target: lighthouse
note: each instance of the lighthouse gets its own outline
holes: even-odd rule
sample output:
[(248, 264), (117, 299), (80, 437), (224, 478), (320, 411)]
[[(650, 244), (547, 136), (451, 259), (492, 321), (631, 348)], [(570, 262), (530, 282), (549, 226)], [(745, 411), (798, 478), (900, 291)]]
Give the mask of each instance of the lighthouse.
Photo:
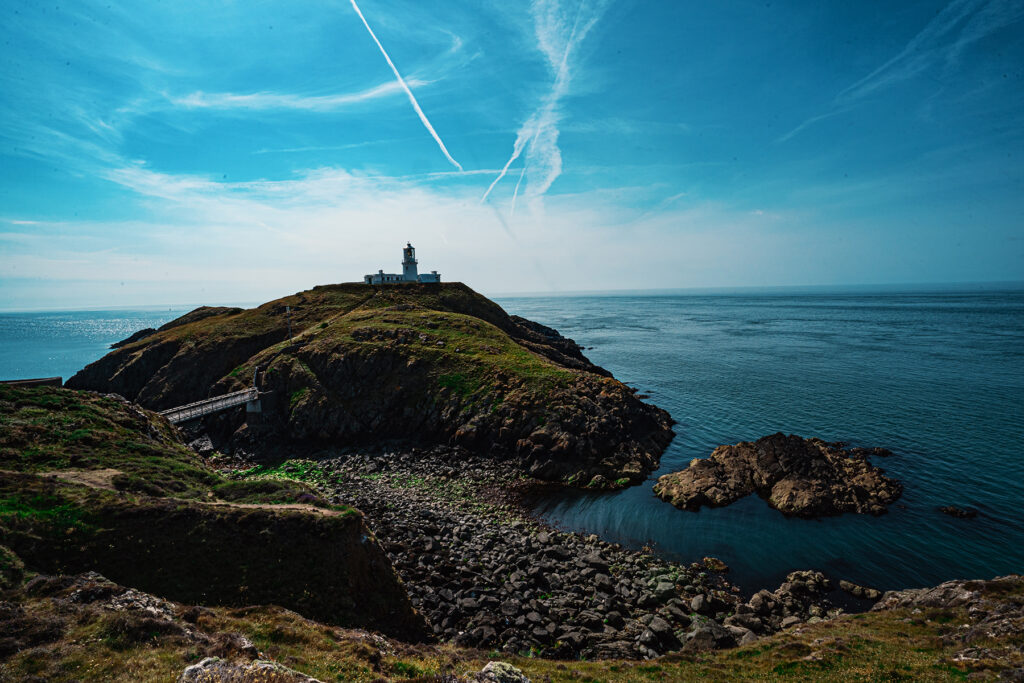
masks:
[(422, 274), (418, 274), (418, 263), (415, 253), (415, 249), (408, 241), (406, 246), (403, 250), (403, 257), (402, 264), (403, 270), (402, 274), (392, 273), (385, 273), (381, 269), (377, 273), (365, 275), (363, 280), (367, 284), (377, 285), (384, 284), (419, 283), (441, 283), (441, 275), (436, 271)]
[(415, 257), (415, 248), (411, 247), (411, 243), (407, 242), (407, 246), (403, 250), (403, 259), (402, 263), (403, 271), (403, 280), (407, 282), (416, 282), (418, 279), (417, 261)]

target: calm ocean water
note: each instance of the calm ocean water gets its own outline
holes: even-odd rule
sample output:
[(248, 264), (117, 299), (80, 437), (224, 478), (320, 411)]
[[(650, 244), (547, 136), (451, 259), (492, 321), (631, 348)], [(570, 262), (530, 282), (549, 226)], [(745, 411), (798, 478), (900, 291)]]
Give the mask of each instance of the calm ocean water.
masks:
[[(1011, 292), (875, 294), (856, 293), (519, 298), (498, 299), (508, 311), (551, 326), (587, 347), (587, 357), (647, 394), (677, 420), (677, 437), (663, 456), (661, 469), (645, 484), (611, 494), (572, 494), (538, 502), (536, 509), (548, 521), (566, 529), (594, 532), (634, 547), (648, 542), (675, 559), (689, 561), (713, 554), (732, 567), (731, 577), (747, 589), (777, 584), (790, 570), (812, 568), (882, 589), (927, 585), (954, 578), (981, 578), (1024, 570), (1024, 291)], [(706, 457), (717, 445), (758, 438), (778, 431), (891, 449), (897, 456), (875, 462), (905, 483), (905, 495), (882, 517), (851, 515), (812, 521), (786, 518), (754, 495), (724, 508), (693, 513), (676, 509), (654, 497), (650, 487), (658, 475), (682, 468), (693, 458)], [(948, 504), (975, 507), (982, 513), (974, 520), (953, 519), (935, 509)]]
[[(610, 494), (572, 493), (537, 502), (536, 510), (551, 523), (566, 529), (593, 532), (634, 547), (649, 543), (668, 556), (688, 562), (712, 554), (732, 566), (731, 578), (748, 589), (777, 584), (789, 570), (809, 568), (881, 588), (927, 585), (951, 578), (980, 578), (1024, 570), (1024, 291), (985, 292), (738, 294), (495, 298), (506, 310), (553, 327), (587, 347), (587, 355), (673, 414), (678, 435), (662, 458), (662, 467), (646, 484)], [(683, 467), (693, 458), (707, 456), (716, 445), (757, 438), (778, 431), (891, 449), (897, 456), (875, 462), (905, 483), (905, 494), (887, 515), (878, 518), (852, 515), (813, 521), (786, 518), (754, 496), (717, 510), (680, 511), (654, 497), (650, 487), (656, 476)], [(108, 345), (143, 327), (156, 327), (189, 309), (0, 314), (0, 379), (71, 374), (106, 353)], [(975, 507), (982, 513), (974, 520), (955, 520), (935, 510), (946, 504)]]

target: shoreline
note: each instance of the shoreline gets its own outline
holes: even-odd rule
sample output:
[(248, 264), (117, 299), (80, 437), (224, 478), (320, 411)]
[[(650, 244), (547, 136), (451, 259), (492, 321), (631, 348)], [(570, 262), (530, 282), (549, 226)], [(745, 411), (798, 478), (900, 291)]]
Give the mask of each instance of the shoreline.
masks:
[(869, 610), (872, 602), (829, 598), (843, 594), (818, 571), (793, 572), (783, 586), (746, 595), (727, 579), (727, 566), (712, 557), (689, 563), (672, 562), (649, 550), (634, 550), (589, 534), (559, 530), (535, 517), (523, 500), (553, 486), (529, 479), (511, 464), (456, 448), (438, 447), (426, 450), (342, 452), (320, 451), (310, 459), (287, 459), (275, 465), (256, 465), (237, 457), (228, 458), (235, 477), (267, 476), (298, 479), (311, 485), (333, 503), (344, 503), (360, 510), (439, 640), (461, 646), (546, 657), (602, 659), (650, 659), (676, 650), (693, 651), (734, 647), (799, 624), (825, 620), (846, 613), (841, 604), (859, 603), (859, 611)]

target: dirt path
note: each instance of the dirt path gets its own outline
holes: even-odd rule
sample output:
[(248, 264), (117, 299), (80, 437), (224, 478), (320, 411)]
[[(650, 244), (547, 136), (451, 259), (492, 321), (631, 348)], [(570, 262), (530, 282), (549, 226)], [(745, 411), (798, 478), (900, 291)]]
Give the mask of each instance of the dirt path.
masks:
[[(64, 470), (35, 473), (37, 476), (57, 479), (61, 481), (115, 492), (119, 492), (113, 483), (114, 477), (123, 473), (119, 470), (110, 468), (93, 470)], [(167, 496), (163, 498), (190, 503), (212, 506), (222, 506), (247, 509), (292, 510), (323, 515), (329, 517), (343, 515), (349, 512), (321, 508), (308, 504), (293, 503), (279, 504), (247, 503), (238, 503), (227, 501), (179, 498)], [(31, 473), (6, 470), (0, 470), (0, 474), (15, 474), (22, 475)]]

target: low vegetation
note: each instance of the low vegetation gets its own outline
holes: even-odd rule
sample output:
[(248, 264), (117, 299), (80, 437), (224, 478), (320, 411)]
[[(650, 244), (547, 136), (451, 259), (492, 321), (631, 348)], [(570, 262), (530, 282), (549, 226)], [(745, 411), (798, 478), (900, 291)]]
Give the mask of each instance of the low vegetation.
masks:
[[(567, 682), (621, 682), (762, 680), (767, 681), (962, 681), (973, 671), (978, 679), (998, 676), (1002, 668), (982, 661), (968, 669), (948, 635), (968, 627), (971, 619), (964, 611), (944, 609), (881, 612), (852, 616), (793, 629), (742, 648), (718, 652), (684, 653), (647, 661), (563, 661), (505, 656), (499, 653), (432, 645), (410, 645), (364, 632), (325, 625), (277, 607), (212, 608), (184, 606), (138, 595), (90, 579), (49, 580), (14, 596), (0, 608), (0, 622), (7, 635), (0, 637), (0, 678), (23, 681), (33, 675), (47, 681), (100, 680), (113, 681), (174, 680), (184, 667), (210, 655), (231, 658), (256, 654), (326, 682), (415, 681), (457, 681), (494, 659), (506, 660), (535, 681)], [(978, 643), (981, 648), (1020, 647), (1021, 634), (1004, 634)], [(76, 590), (90, 598), (67, 599)], [(148, 604), (149, 612), (132, 606)]]
[(307, 486), (292, 480), (278, 480), (256, 484), (226, 480), (177, 439), (171, 425), (162, 418), (114, 397), (49, 387), (21, 389), (0, 384), (0, 471), (41, 474), (47, 473), (63, 480), (156, 497), (170, 497), (195, 500), (221, 500), (242, 503), (285, 503), (300, 502), (324, 505), (323, 501)]

